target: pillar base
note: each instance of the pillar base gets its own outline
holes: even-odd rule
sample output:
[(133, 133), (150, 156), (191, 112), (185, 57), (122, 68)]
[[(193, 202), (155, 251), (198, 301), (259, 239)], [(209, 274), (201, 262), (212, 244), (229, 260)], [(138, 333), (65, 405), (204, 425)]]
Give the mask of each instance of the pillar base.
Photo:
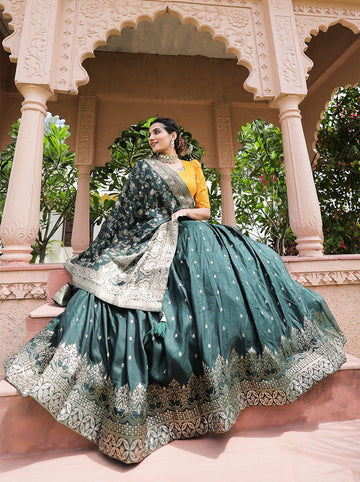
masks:
[(29, 264), (32, 258), (32, 247), (18, 246), (14, 245), (12, 246), (7, 246), (2, 249), (2, 256), (0, 256), (0, 260), (1, 264), (7, 264), (20, 265)]
[(305, 237), (299, 237), (296, 239), (297, 249), (300, 256), (308, 257), (323, 256), (323, 247), (321, 238), (317, 237), (303, 236)]

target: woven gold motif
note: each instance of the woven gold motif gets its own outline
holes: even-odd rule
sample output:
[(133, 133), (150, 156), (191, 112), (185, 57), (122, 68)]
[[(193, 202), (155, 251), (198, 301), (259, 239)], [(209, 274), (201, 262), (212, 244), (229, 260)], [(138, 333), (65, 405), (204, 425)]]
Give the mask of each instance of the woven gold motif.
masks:
[[(150, 453), (173, 440), (190, 438), (212, 432), (227, 432), (235, 422), (240, 411), (249, 406), (279, 406), (293, 401), (319, 381), (335, 371), (344, 361), (341, 336), (336, 342), (320, 342), (313, 345), (309, 352), (294, 354), (294, 348), (300, 346), (314, 334), (310, 323), (305, 321), (305, 331), (293, 331), (292, 339), (284, 343), (282, 353), (275, 354), (267, 349), (261, 356), (253, 351), (240, 356), (233, 350), (228, 360), (219, 354), (213, 367), (203, 365), (203, 373), (199, 375), (192, 374), (186, 385), (174, 379), (166, 386), (150, 383), (147, 387), (140, 384), (131, 392), (127, 384), (116, 388), (107, 374), (102, 363), (91, 364), (85, 355), (80, 356), (75, 345), (61, 344), (55, 349), (51, 343), (52, 331), (46, 329), (41, 332), (8, 363), (7, 379), (15, 384), (23, 395), (32, 397), (40, 403), (60, 422), (97, 444), (102, 452), (125, 463), (139, 462)], [(293, 352), (291, 359), (286, 357), (289, 351)]]

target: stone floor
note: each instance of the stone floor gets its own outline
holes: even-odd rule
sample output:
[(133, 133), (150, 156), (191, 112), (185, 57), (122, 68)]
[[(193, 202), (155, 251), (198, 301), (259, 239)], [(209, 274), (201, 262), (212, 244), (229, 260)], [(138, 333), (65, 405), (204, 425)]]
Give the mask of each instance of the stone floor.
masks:
[(289, 482), (360, 482), (360, 419), (349, 421), (324, 423), (314, 426), (299, 424), (280, 429), (251, 432), (232, 432), (222, 435), (214, 435), (186, 441), (176, 441), (152, 454), (141, 463), (135, 466), (127, 466), (103, 456), (96, 450), (76, 450), (64, 452), (56, 452), (0, 459), (0, 481), (5, 482), (103, 482), (121, 481), (130, 482), (182, 482), (186, 481), (227, 482), (249, 481), (254, 482), (280, 481)]

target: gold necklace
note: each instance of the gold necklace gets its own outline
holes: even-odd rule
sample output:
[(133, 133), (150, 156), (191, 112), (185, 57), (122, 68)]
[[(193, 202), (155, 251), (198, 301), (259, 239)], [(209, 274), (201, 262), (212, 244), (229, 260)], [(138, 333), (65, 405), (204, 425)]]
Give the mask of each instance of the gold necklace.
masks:
[(177, 155), (171, 155), (159, 154), (158, 157), (159, 160), (165, 163), (173, 164), (177, 162), (179, 159)]

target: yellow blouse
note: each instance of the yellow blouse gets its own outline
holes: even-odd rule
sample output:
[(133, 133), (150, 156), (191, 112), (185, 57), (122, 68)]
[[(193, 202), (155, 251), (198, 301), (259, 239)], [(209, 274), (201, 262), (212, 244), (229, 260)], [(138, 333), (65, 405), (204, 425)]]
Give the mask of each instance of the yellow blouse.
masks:
[(200, 164), (196, 159), (191, 161), (181, 161), (184, 167), (184, 171), (177, 171), (180, 176), (187, 186), (195, 202), (195, 206), (198, 208), (204, 208), (202, 207), (210, 208), (210, 204), (209, 200), (208, 191), (205, 179)]

